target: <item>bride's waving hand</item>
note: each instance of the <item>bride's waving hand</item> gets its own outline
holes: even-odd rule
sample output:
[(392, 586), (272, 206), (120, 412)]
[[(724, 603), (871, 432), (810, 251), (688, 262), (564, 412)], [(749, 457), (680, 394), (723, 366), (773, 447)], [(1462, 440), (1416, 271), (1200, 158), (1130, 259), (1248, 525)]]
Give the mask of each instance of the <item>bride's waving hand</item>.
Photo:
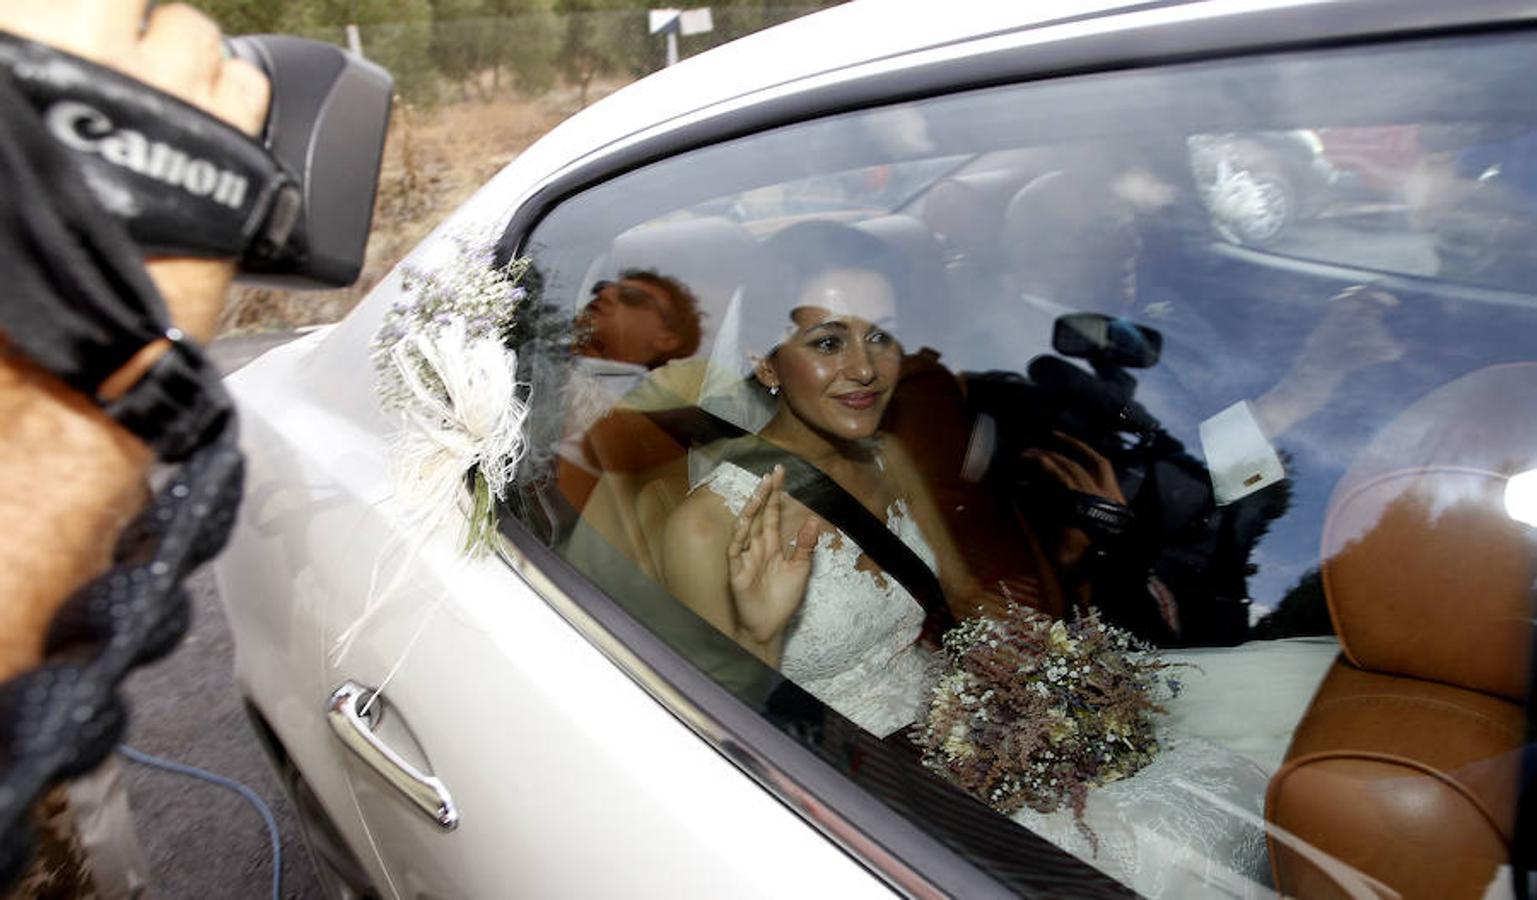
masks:
[(738, 625), (756, 644), (769, 644), (782, 635), (785, 627), (804, 597), (820, 526), (817, 516), (808, 516), (799, 529), (792, 547), (783, 546), (780, 526), (786, 500), (783, 488), (784, 469), (777, 465), (770, 476), (763, 479), (736, 521), (727, 551), (730, 592)]
[(668, 521), (664, 542), (664, 578), (682, 602), (771, 665), (777, 665), (783, 646), (786, 627), (805, 596), (813, 553), (822, 524), (816, 515), (807, 515), (790, 541), (782, 535), (788, 498), (783, 489), (784, 471), (777, 465), (771, 475), (762, 479), (739, 515), (733, 515), (721, 499), (707, 492), (700, 495), (701, 502), (686, 504)]

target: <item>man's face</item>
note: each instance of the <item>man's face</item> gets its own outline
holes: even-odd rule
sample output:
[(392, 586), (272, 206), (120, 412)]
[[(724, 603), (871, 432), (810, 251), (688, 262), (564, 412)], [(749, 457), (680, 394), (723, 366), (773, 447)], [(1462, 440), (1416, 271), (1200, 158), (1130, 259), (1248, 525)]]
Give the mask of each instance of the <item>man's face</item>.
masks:
[(663, 311), (670, 311), (670, 298), (656, 286), (637, 280), (623, 279), (617, 282), (599, 281), (594, 285), (592, 297), (578, 317), (578, 334), (576, 349), (577, 354), (654, 367), (679, 345), (679, 339), (666, 322)]

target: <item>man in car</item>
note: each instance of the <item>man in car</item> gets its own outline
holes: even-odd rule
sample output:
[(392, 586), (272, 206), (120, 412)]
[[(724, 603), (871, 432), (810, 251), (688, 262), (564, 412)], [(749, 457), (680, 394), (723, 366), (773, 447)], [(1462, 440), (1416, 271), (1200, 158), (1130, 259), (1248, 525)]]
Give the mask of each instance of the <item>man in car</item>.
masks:
[(687, 286), (677, 279), (646, 270), (625, 269), (615, 281), (600, 280), (591, 287), (591, 298), (577, 319), (574, 372), (567, 388), (567, 415), (564, 435), (559, 447), (561, 486), (575, 507), (580, 509), (602, 469), (586, 439), (588, 430), (651, 371), (675, 359), (683, 359), (696, 353), (700, 344), (701, 325), (697, 299)]

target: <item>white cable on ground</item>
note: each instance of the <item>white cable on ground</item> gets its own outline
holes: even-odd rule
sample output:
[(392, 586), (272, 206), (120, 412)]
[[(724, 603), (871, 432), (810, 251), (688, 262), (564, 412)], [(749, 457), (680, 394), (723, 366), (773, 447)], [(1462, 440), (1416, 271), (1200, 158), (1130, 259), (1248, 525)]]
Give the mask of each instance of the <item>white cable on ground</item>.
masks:
[(281, 840), (275, 819), (268, 805), (249, 787), (233, 780), (189, 765), (168, 760), (145, 753), (121, 743), (117, 748), (119, 754), (133, 762), (209, 782), (236, 792), (254, 807), (265, 821), (272, 849), (272, 900), (281, 900)]

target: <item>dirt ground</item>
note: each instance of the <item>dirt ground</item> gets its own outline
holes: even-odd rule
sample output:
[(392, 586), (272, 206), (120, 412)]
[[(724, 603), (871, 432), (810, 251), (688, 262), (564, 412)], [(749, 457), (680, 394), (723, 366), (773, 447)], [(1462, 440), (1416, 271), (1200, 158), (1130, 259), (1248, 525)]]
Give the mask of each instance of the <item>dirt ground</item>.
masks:
[[(388, 134), (372, 228), (362, 275), (353, 287), (334, 291), (289, 292), (258, 288), (238, 288), (220, 323), (220, 335), (289, 329), (336, 321), (346, 314), (417, 242), (491, 176), (530, 144), (580, 108), (576, 87), (561, 87), (535, 97), (523, 96), (507, 90), (488, 100), (468, 97), (421, 109), (397, 101)], [(623, 85), (621, 81), (594, 84), (589, 91), (589, 103)]]

